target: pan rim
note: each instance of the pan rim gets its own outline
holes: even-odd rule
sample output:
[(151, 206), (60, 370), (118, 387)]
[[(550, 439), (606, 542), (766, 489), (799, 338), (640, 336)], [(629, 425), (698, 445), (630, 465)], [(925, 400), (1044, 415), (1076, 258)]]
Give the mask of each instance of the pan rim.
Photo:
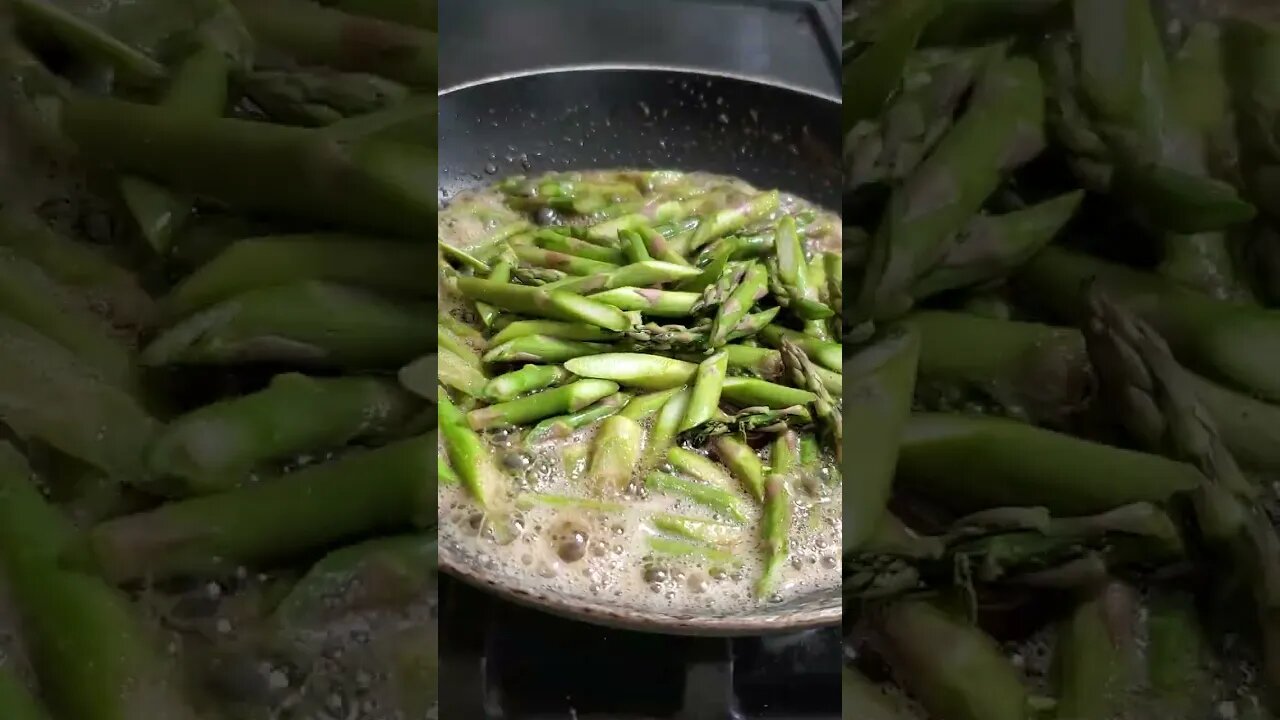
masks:
[(658, 71), (727, 79), (746, 82), (794, 92), (837, 104), (842, 104), (842, 98), (838, 95), (821, 92), (813, 89), (794, 85), (763, 76), (674, 64), (648, 63), (586, 63), (582, 64), (553, 65), (492, 75), (439, 89), (438, 97), (482, 85), (535, 76), (574, 72), (613, 71)]
[(564, 618), (622, 629), (658, 634), (689, 636), (754, 636), (797, 632), (839, 625), (842, 618), (842, 602), (818, 608), (788, 611), (783, 608), (771, 613), (715, 616), (699, 615), (678, 615), (610, 605), (584, 598), (556, 597), (537, 591), (517, 588), (504, 581), (505, 576), (488, 572), (469, 563), (463, 563), (442, 549), (439, 564), (441, 570), (453, 577), (481, 590), (517, 604)]
[[(676, 614), (611, 604), (586, 597), (561, 595), (553, 591), (519, 587), (508, 582), (508, 576), (487, 570), (442, 547), (439, 553), (439, 568), (451, 577), (505, 600), (564, 618), (628, 630), (670, 635), (719, 637), (779, 634), (835, 626), (841, 622), (843, 609), (838, 586), (830, 591), (836, 594), (831, 601), (816, 598), (813, 605), (792, 610), (785, 604), (775, 609), (765, 606), (748, 613), (733, 615)], [(662, 72), (743, 82), (790, 92), (839, 105), (841, 97), (763, 77), (688, 66), (644, 63), (589, 63), (551, 66), (492, 75), (440, 89), (438, 99), (472, 88), (519, 79), (574, 72), (627, 71)]]

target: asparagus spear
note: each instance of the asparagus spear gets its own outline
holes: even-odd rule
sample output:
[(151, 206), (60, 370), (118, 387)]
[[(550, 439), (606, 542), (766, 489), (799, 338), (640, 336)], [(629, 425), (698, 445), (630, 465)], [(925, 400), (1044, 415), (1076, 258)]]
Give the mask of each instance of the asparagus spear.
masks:
[(1153, 596), (1147, 601), (1147, 683), (1153, 694), (1173, 716), (1191, 716), (1204, 712), (1212, 700), (1214, 679), (1210, 676), (1207, 640), (1197, 618), (1196, 608), (1190, 597), (1182, 593)]
[(775, 233), (770, 230), (755, 234), (733, 234), (714, 242), (702, 249), (693, 261), (693, 265), (706, 268), (722, 256), (725, 262), (758, 258), (774, 251)]
[(325, 68), (256, 68), (237, 77), (237, 86), (272, 119), (283, 124), (320, 127), (332, 125), (346, 118), (382, 112), (401, 103), (409, 97), (411, 91), (402, 84), (373, 74), (357, 72), (338, 72)]
[[(581, 240), (550, 230), (540, 230), (534, 234), (534, 241), (538, 247), (546, 250), (574, 256), (615, 266), (623, 265), (624, 253), (619, 249), (605, 247)], [(604, 268), (594, 272), (608, 272), (616, 268)], [(634, 260), (630, 262), (651, 259), (646, 257)]]
[(1133, 589), (1115, 581), (1097, 589), (1091, 596), (1084, 597), (1061, 626), (1055, 651), (1055, 675), (1058, 702), (1054, 716), (1066, 720), (1110, 717), (1122, 712), (1140, 681), (1139, 672), (1138, 604)]
[(469, 298), (481, 300), (491, 305), (515, 312), (556, 320), (581, 322), (609, 330), (623, 331), (632, 324), (621, 311), (604, 303), (567, 292), (521, 286), (463, 277), (454, 280), (458, 292)]
[(829, 325), (835, 326), (835, 336), (842, 334), (839, 327), (841, 310), (837, 306), (840, 301), (839, 290), (833, 302), (830, 292), (831, 286), (828, 280), (827, 273), (828, 265), (840, 266), (838, 262), (829, 263), (822, 253), (814, 253), (807, 266), (806, 271), (812, 299), (826, 307), (832, 311), (832, 318), (828, 320), (817, 319), (805, 321), (804, 332), (820, 340), (833, 340)]
[(94, 368), (103, 379), (129, 391), (135, 383), (133, 363), (128, 349), (121, 341), (109, 335), (104, 321), (83, 308), (69, 295), (69, 291), (51, 280), (39, 267), (0, 246), (0, 312), (12, 320), (23, 323), (83, 359), (86, 366)]
[(482, 396), (488, 380), (478, 366), (470, 364), (458, 355), (444, 348), (440, 348), (435, 358), (438, 382), (443, 385), (462, 392), (471, 397), (477, 398)]
[(601, 353), (609, 349), (609, 345), (604, 344), (573, 341), (539, 335), (525, 335), (493, 347), (482, 357), (486, 363), (522, 362), (527, 363), (557, 363), (576, 358)]
[(722, 253), (711, 259), (700, 276), (688, 279), (678, 285), (676, 289), (700, 290), (699, 298), (691, 308), (691, 313), (702, 313), (706, 308), (721, 305), (739, 284), (750, 264), (749, 262), (730, 262), (728, 253)]
[(732, 524), (692, 517), (659, 513), (651, 518), (652, 525), (659, 530), (684, 539), (708, 545), (731, 545), (741, 539), (741, 528)]
[(792, 341), (821, 366), (836, 372), (841, 372), (843, 365), (843, 348), (841, 344), (832, 342), (824, 341), (775, 325), (771, 325), (761, 330), (760, 337), (764, 342), (772, 347), (780, 348), (784, 339)]
[(562, 416), (548, 418), (540, 422), (526, 434), (526, 442), (530, 443), (548, 439), (568, 437), (573, 431), (593, 424), (618, 413), (630, 401), (630, 395), (623, 393), (614, 393), (591, 405)]
[(445, 260), (449, 261), (460, 269), (468, 270), (481, 275), (487, 275), (491, 274), (491, 269), (486, 261), (481, 259), (471, 252), (438, 239), (437, 244), (437, 250)]
[(747, 266), (741, 281), (717, 310), (710, 333), (709, 344), (713, 347), (723, 346), (727, 341), (729, 336), (751, 309), (755, 302), (767, 292), (767, 271), (760, 263), (752, 263)]
[(599, 327), (575, 322), (565, 322), (550, 320), (517, 320), (504, 327), (488, 340), (489, 345), (497, 346), (519, 337), (530, 335), (538, 335), (569, 340), (601, 342), (615, 340), (617, 334)]
[(1039, 54), (1042, 75), (1045, 79), (1048, 104), (1046, 111), (1047, 124), (1056, 139), (1071, 155), (1069, 162), (1076, 175), (1087, 188), (1100, 192), (1109, 190), (1114, 172), (1110, 150), (1095, 129), (1093, 120), (1084, 108), (1078, 68), (1075, 58), (1077, 53), (1076, 40), (1070, 33), (1060, 32), (1049, 35), (1043, 43)]
[(157, 423), (133, 397), (121, 388), (104, 380), (100, 371), (71, 352), (25, 325), (0, 314), (0, 421), (22, 437), (37, 439), (64, 453), (117, 478), (137, 482), (144, 480), (141, 458), (157, 427)]
[(478, 369), (482, 366), (481, 359), (469, 341), (465, 340), (442, 322), (437, 327), (437, 333), (436, 337), (439, 348), (452, 353), (468, 364)]
[(856, 551), (867, 542), (880, 524), (889, 498), (898, 456), (898, 444), (909, 415), (920, 349), (918, 332), (907, 326), (900, 326), (885, 332), (875, 344), (851, 358), (845, 369), (854, 380), (845, 408), (851, 432), (845, 434), (842, 456), (853, 459), (852, 464), (842, 464), (843, 482), (842, 538), (844, 555)]
[(957, 509), (970, 510), (1009, 506), (1040, 506), (1061, 514), (1088, 514), (1135, 502), (1162, 502), (1179, 493), (1195, 489), (1201, 481), (1200, 473), (1192, 466), (1153, 455), (1116, 448), (1003, 419), (926, 413), (914, 415), (907, 425), (898, 462), (897, 480), (913, 490), (927, 494)]
[(1275, 191), (1280, 188), (1280, 134), (1276, 130), (1276, 118), (1280, 116), (1280, 95), (1276, 91), (1276, 79), (1280, 71), (1280, 33), (1271, 25), (1242, 18), (1224, 20), (1222, 44), (1225, 65), (1241, 148), (1241, 169), (1251, 197), (1273, 216), (1280, 217), (1280, 204)]
[(904, 68), (911, 53), (928, 23), (938, 13), (938, 4), (921, 0), (912, 0), (896, 5), (875, 43), (855, 60), (844, 67), (842, 75), (842, 87), (849, 100), (843, 109), (843, 126), (846, 132), (858, 121), (876, 116), (898, 85)]
[(19, 678), (14, 675), (8, 668), (0, 666), (0, 714), (11, 720), (52, 720), (47, 712), (31, 694)]
[(845, 136), (844, 155), (846, 166), (845, 191), (852, 194), (873, 183), (898, 184), (907, 178), (934, 146), (951, 124), (954, 111), (972, 84), (982, 64), (993, 55), (991, 47), (957, 52), (947, 52), (923, 62), (910, 63), (903, 78), (901, 91), (891, 100), (880, 118), (869, 118), (852, 125)]
[(1184, 286), (1201, 292), (1215, 299), (1237, 302), (1254, 302), (1253, 293), (1247, 282), (1247, 274), (1237, 267), (1237, 258), (1233, 248), (1233, 243), (1226, 232), (1218, 231), (1183, 235), (1167, 235), (1164, 240), (1164, 257), (1157, 269), (1159, 274)]
[(906, 716), (901, 708), (886, 694), (857, 671), (846, 666), (842, 670), (842, 681), (841, 685), (843, 713), (842, 717), (863, 720), (903, 720)]
[(790, 541), (792, 514), (792, 498), (788, 476), (798, 464), (798, 436), (789, 431), (778, 435), (771, 447), (770, 458), (770, 472), (763, 484), (763, 498), (764, 504), (761, 528), (761, 538), (767, 555), (763, 574), (759, 579), (755, 588), (757, 597), (769, 597), (777, 585), (780, 573), (790, 554)]
[(1074, 329), (1029, 323), (989, 319), (963, 313), (930, 311), (914, 313), (908, 320), (920, 334), (921, 344), (917, 397), (933, 410), (945, 410), (957, 394), (956, 401), (967, 404), (989, 400), (1002, 413), (1037, 424), (1064, 427), (1072, 416), (1087, 406), (1093, 387), (1093, 376), (1082, 334)]
[(442, 455), (437, 457), (437, 474), (438, 482), (444, 485), (460, 486), (463, 483), (455, 471), (449, 466), (446, 458)]
[(1280, 430), (1280, 407), (1232, 390), (1188, 371), (1184, 378), (1214, 423), (1223, 442), (1240, 463), (1250, 469), (1270, 471), (1280, 466), (1280, 437), (1274, 437)]
[(245, 239), (235, 243), (176, 286), (164, 301), (165, 309), (172, 317), (181, 317), (252, 290), (312, 280), (349, 284), (387, 293), (419, 297), (427, 297), (434, 287), (424, 279), (435, 268), (435, 260), (426, 248), (410, 244), (349, 235), (296, 235)]
[(9, 442), (0, 440), (0, 492), (5, 500), (0, 506), (5, 521), (0, 529), (0, 558), (8, 581), (14, 584), (13, 590), (21, 591), (28, 581), (27, 572), (43, 568), (71, 567), (83, 569), (89, 560), (84, 536), (73, 523), (46, 500), (35, 483), (35, 475), (26, 458)]
[(781, 195), (776, 191), (769, 191), (748, 198), (739, 204), (716, 211), (711, 217), (701, 219), (688, 246), (689, 251), (694, 251), (711, 241), (761, 220), (778, 210)]
[(731, 488), (734, 482), (720, 465), (699, 454), (678, 446), (669, 449), (666, 458), (669, 463), (677, 470), (701, 482), (727, 489)]
[(739, 499), (733, 494), (722, 489), (704, 485), (663, 473), (653, 472), (646, 476), (645, 487), (652, 491), (682, 497), (696, 504), (704, 506), (716, 513), (736, 522), (745, 524), (746, 520)]
[(829, 316), (833, 313), (818, 300), (817, 291), (810, 284), (802, 246), (796, 231), (794, 218), (787, 216), (782, 219), (778, 226), (776, 240), (776, 257), (777, 278), (785, 292), (779, 296), (789, 309), (807, 321), (817, 321)]
[(1250, 592), (1257, 616), (1265, 658), (1264, 681), (1270, 694), (1280, 687), (1280, 648), (1272, 642), (1280, 635), (1280, 539), (1267, 511), (1258, 502), (1260, 489), (1247, 479), (1224, 444), (1168, 347), (1153, 329), (1096, 290), (1089, 296), (1094, 319), (1090, 326), (1090, 351), (1126, 428), (1146, 446), (1195, 465), (1203, 475), (1192, 496), (1197, 520), (1208, 544), (1242, 577)]
[(648, 227), (642, 227), (635, 231), (636, 235), (639, 239), (640, 245), (632, 251), (632, 255), (627, 258), (632, 263), (655, 259), (679, 265), (689, 265), (690, 263), (684, 256), (672, 249), (664, 235), (658, 230)]
[(429, 324), (421, 320), (431, 315), (424, 303), (400, 303), (350, 288), (321, 282), (305, 282), (249, 291), (185, 319), (161, 334), (143, 352), (140, 359), (145, 365), (193, 364), (231, 364), (252, 361), (289, 361), (313, 366), (362, 367), (399, 367), (432, 348)]
[(376, 436), (398, 429), (420, 405), (391, 383), (373, 378), (310, 378), (293, 372), (276, 376), (266, 390), (208, 405), (173, 421), (157, 434), (146, 454), (146, 465), (155, 477), (177, 479), (182, 493), (204, 493), (226, 489), (247, 479), (250, 472), (267, 461), (278, 461), (339, 447), (357, 438)]
[(575, 276), (586, 276), (611, 272), (619, 267), (612, 263), (593, 260), (585, 257), (548, 250), (537, 247), (521, 246), (515, 246), (514, 252), (521, 262), (527, 265), (559, 270)]
[(624, 414), (615, 414), (606, 419), (593, 440), (587, 475), (598, 490), (605, 494), (613, 494), (625, 490), (632, 480), (639, 462), (643, 440), (643, 431), (637, 421)]
[(647, 260), (629, 264), (608, 272), (585, 276), (568, 278), (556, 284), (555, 289), (583, 293), (593, 292), (625, 287), (645, 287), (668, 284), (699, 275), (700, 271), (686, 265), (655, 260)]
[[(744, 442), (730, 435), (716, 437), (712, 444), (713, 450), (738, 481), (742, 488), (758, 501), (765, 502), (767, 493), (765, 470), (755, 451)], [(788, 454), (784, 459), (788, 461), (792, 460)]]
[(732, 553), (704, 543), (687, 541), (680, 539), (653, 536), (646, 539), (646, 545), (652, 555), (659, 557), (694, 561), (708, 564), (712, 567), (733, 567), (741, 564), (741, 559)]
[(699, 296), (694, 293), (661, 290), (650, 288), (626, 287), (618, 287), (613, 289), (589, 295), (590, 299), (607, 304), (625, 311), (638, 311), (645, 315), (664, 317), (684, 317), (692, 314)]
[[(227, 49), (214, 42), (204, 42), (179, 65), (167, 91), (160, 101), (161, 106), (196, 117), (216, 117), (222, 115), (227, 99), (227, 77), (231, 62), (227, 55)], [(187, 220), (193, 210), (191, 199), (178, 196), (166, 189), (144, 179), (133, 177), (123, 177), (119, 184), (122, 197), (146, 239), (157, 253), (167, 254), (175, 231)]]
[(588, 510), (598, 512), (617, 513), (625, 511), (625, 505), (616, 502), (540, 493), (522, 493), (516, 497), (515, 503), (516, 507), (524, 509), (540, 506), (556, 508), (564, 508)]
[(171, 110), (108, 99), (76, 97), (62, 108), (62, 129), (89, 159), (114, 164), (120, 169), (248, 209), (279, 213), (306, 221), (324, 221), (355, 228), (413, 237), (435, 221), (435, 152), (370, 138), (356, 143), (341, 143), (320, 130), (294, 128), (238, 120), (185, 117)]
[(619, 413), (639, 423), (655, 413), (659, 412), (662, 408), (672, 397), (681, 392), (683, 388), (677, 387), (636, 396)]
[(711, 355), (699, 365), (685, 414), (679, 426), (679, 431), (687, 431), (708, 421), (718, 407), (728, 364), (727, 354), (722, 351)]
[(118, 326), (135, 327), (148, 323), (153, 315), (153, 301), (140, 286), (136, 277), (87, 245), (73, 241), (53, 231), (38, 219), (10, 208), (0, 208), (0, 244), (37, 265), (54, 281), (82, 296), (86, 306), (95, 309), (105, 305), (105, 316)]
[(570, 377), (570, 373), (561, 367), (553, 365), (544, 366), (527, 365), (522, 368), (494, 378), (485, 387), (484, 396), (492, 401), (501, 402), (512, 400), (521, 395), (543, 389), (565, 381)]
[(1081, 323), (1089, 317), (1088, 296), (1080, 290), (1092, 282), (1118, 305), (1135, 313), (1166, 340), (1180, 361), (1193, 369), (1229, 385), (1274, 401), (1280, 398), (1280, 385), (1268, 359), (1275, 348), (1280, 348), (1280, 313), (1213, 299), (1178, 286), (1158, 277), (1061, 248), (1049, 247), (1029, 263), (1017, 277), (1019, 291), (1058, 316)]
[[(417, 437), (307, 468), (269, 482), (213, 495), (167, 504), (151, 511), (109, 520), (94, 527), (90, 534), (95, 557), (105, 575), (115, 580), (229, 572), (239, 565), (258, 565), (295, 556), (345, 540), (376, 533), (425, 527), (436, 522), (436, 489), (430, 482), (434, 475), (428, 462), (438, 454), (429, 437)], [(447, 436), (449, 424), (441, 422)]]
[(20, 24), (36, 28), (55, 37), (78, 52), (104, 63), (134, 82), (143, 83), (159, 80), (166, 75), (165, 68), (151, 56), (97, 28), (91, 23), (62, 7), (42, 0), (15, 0), (13, 8)]
[(723, 397), (734, 404), (744, 407), (751, 406), (764, 406), (774, 408), (785, 408), (817, 402), (818, 397), (812, 392), (749, 377), (729, 377), (724, 379), (722, 386)]
[(931, 156), (921, 164), (905, 185), (895, 191), (876, 233), (854, 311), (854, 323), (874, 318), (889, 319), (905, 313), (912, 305), (911, 288), (952, 235), (963, 227), (998, 185), (1004, 173), (1038, 153), (1043, 141), (1043, 90), (1035, 65), (1023, 58), (1012, 58), (993, 63), (982, 76), (968, 110), (945, 135)]
[(677, 392), (670, 396), (661, 407), (654, 422), (645, 452), (644, 463), (646, 467), (659, 463), (673, 444), (677, 433), (679, 424), (685, 414), (691, 394), (687, 388), (682, 388)]
[(58, 716), (100, 720), (129, 720), (155, 712), (175, 720), (196, 720), (197, 716), (183, 696), (173, 665), (157, 650), (158, 640), (135, 616), (126, 598), (95, 576), (72, 568), (85, 564), (84, 538), (71, 522), (45, 501), (31, 481), (31, 471), (22, 457), (8, 444), (0, 444), (0, 542), (0, 564), (23, 624), (23, 636), (45, 696)]
[(437, 39), (435, 33), (377, 18), (354, 15), (296, 0), (236, 0), (236, 4), (255, 38), (264, 44), (277, 47), (304, 63), (327, 65), (338, 69), (374, 73), (423, 89), (434, 87), (437, 81)]
[(954, 240), (950, 242), (942, 257), (916, 281), (912, 293), (917, 302), (944, 291), (981, 284), (1002, 278), (1022, 265), (1053, 239), (1075, 212), (1084, 196), (1082, 191), (1076, 191), (1028, 208), (999, 216), (978, 215), (965, 226)]
[[(493, 282), (510, 282), (516, 259), (503, 255), (494, 265), (487, 279)], [(476, 310), (484, 327), (488, 328), (494, 325), (500, 314), (500, 310), (482, 302), (476, 302)]]
[(779, 351), (751, 346), (736, 344), (730, 344), (723, 347), (728, 357), (729, 369), (735, 371), (765, 379), (775, 378), (781, 374), (782, 368), (781, 355)]
[(541, 391), (521, 398), (474, 410), (467, 414), (467, 422), (473, 430), (483, 430), (497, 427), (514, 426), (568, 412), (576, 412), (618, 391), (618, 384), (605, 380), (584, 379), (556, 388)]
[(466, 344), (481, 347), (485, 347), (485, 340), (482, 334), (475, 328), (467, 324), (451, 313), (440, 312), (437, 316), (437, 322), (438, 330), (447, 333), (458, 340), (459, 344)]
[(438, 399), (440, 436), (451, 465), (455, 468), (468, 491), (482, 509), (488, 507), (491, 501), (495, 502), (502, 487), (503, 478), (484, 442), (468, 423), (467, 416), (453, 404), (446, 392), (440, 391)]
[(813, 397), (811, 404), (814, 410), (814, 415), (821, 423), (830, 446), (834, 448), (837, 462), (842, 462), (843, 431), (842, 414), (836, 401), (817, 374), (818, 370), (799, 346), (785, 339), (782, 350), (784, 363), (787, 367), (795, 384), (808, 388)]
[(878, 644), (899, 683), (906, 687), (931, 715), (952, 720), (1025, 720), (1028, 716), (1028, 695), (1016, 670), (992, 640), (979, 629), (952, 617), (939, 608), (923, 600), (906, 600), (890, 604), (876, 620)]
[(565, 362), (565, 369), (580, 377), (610, 380), (633, 387), (652, 390), (663, 390), (682, 385), (694, 379), (698, 366), (687, 362), (661, 356), (635, 353), (604, 353), (571, 359)]
[(1202, 137), (1179, 115), (1160, 35), (1148, 1), (1077, 0), (1074, 4), (1075, 31), (1080, 40), (1079, 59), (1081, 86), (1099, 133), (1116, 159), (1115, 189), (1137, 205), (1156, 227), (1179, 233), (1192, 233), (1219, 229), (1251, 219), (1255, 210), (1227, 184), (1207, 176)]

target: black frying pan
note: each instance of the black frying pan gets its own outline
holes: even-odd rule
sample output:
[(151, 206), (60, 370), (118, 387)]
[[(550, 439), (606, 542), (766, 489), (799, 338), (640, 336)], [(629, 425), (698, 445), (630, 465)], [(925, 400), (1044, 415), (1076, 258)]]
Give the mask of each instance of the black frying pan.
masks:
[[(834, 210), (840, 201), (840, 99), (758, 81), (675, 69), (601, 67), (575, 67), (485, 80), (441, 91), (439, 101), (439, 186), (442, 205), (457, 193), (509, 175), (598, 168), (670, 168), (737, 176), (761, 188), (779, 188)], [(841, 611), (839, 589), (734, 616), (697, 616), (666, 614), (521, 586), (519, 582), (442, 545), (439, 559), (444, 570), (505, 597), (563, 615), (607, 624), (660, 632), (708, 634), (754, 634), (838, 623)]]

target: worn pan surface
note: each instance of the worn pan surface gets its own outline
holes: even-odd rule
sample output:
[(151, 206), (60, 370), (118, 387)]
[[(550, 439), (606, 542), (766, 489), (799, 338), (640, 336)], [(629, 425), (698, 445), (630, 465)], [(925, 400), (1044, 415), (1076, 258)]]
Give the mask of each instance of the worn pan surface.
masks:
[[(834, 210), (840, 200), (840, 99), (754, 80), (664, 67), (570, 67), (489, 79), (441, 91), (439, 109), (440, 197), (442, 204), (458, 193), (509, 175), (564, 170), (629, 167), (698, 170), (740, 177), (759, 187), (782, 189)], [(733, 616), (665, 614), (620, 603), (532, 588), (501, 572), (488, 569), (461, 550), (440, 545), (440, 567), (455, 576), (514, 601), (576, 619), (648, 631), (685, 634), (757, 634), (839, 623), (841, 602), (838, 588)]]

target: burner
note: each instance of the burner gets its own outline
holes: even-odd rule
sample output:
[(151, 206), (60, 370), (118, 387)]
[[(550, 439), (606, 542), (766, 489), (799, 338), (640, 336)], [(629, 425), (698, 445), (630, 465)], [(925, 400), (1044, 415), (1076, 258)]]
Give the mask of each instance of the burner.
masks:
[(563, 619), (502, 601), (446, 577), (442, 582), (441, 707), (440, 717), (497, 720), (832, 720), (840, 718), (840, 635), (836, 628), (763, 637), (733, 638), (676, 637), (611, 629)]

